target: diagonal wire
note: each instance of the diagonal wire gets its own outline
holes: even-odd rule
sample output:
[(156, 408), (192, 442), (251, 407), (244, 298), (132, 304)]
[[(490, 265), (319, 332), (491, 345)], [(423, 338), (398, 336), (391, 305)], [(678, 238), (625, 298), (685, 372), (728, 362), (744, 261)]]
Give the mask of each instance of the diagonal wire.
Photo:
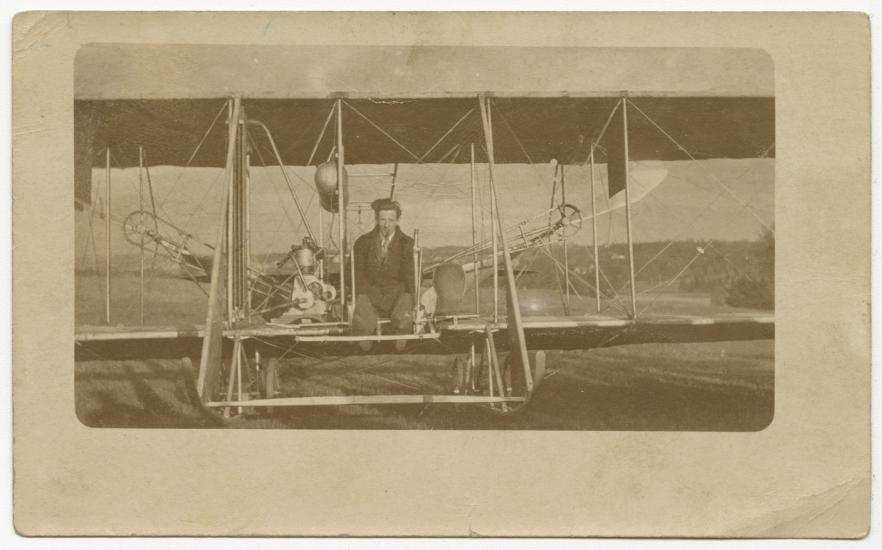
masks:
[(181, 226), (184, 227), (188, 226), (197, 213), (205, 208), (205, 200), (220, 180), (223, 173), (224, 172), (219, 170), (206, 190), (192, 211), (191, 211), (186, 220)]
[(418, 162), (422, 162), (436, 147), (446, 139), (448, 135), (454, 131), (460, 124), (474, 112), (474, 106), (463, 115), (431, 146), (424, 154), (419, 157)]
[[(738, 203), (749, 212), (761, 225), (774, 234), (774, 229), (767, 224), (755, 211), (750, 205), (745, 203), (727, 186), (711, 171), (706, 167), (704, 163), (699, 163), (703, 170), (708, 173), (712, 180), (719, 185)], [(698, 160), (683, 146), (635, 104), (632, 101), (625, 99), (631, 105), (648, 121), (660, 132), (693, 161)]]
[[(721, 189), (709, 202), (702, 207), (702, 211), (696, 216), (660, 251), (656, 254), (648, 261), (641, 266), (635, 276), (644, 270), (675, 242), (676, 239), (680, 236), (688, 229), (694, 227), (698, 220), (710, 211), (710, 207), (714, 204), (722, 197), (725, 191)], [(733, 263), (720, 251), (711, 243), (709, 242), (707, 246), (716, 252), (737, 272), (743, 275), (756, 284), (758, 284), (748, 273)], [(668, 205), (659, 199), (656, 195), (652, 195), (658, 205), (662, 206), (672, 217), (676, 214)], [(623, 285), (620, 290), (624, 289), (626, 285)]]
[[(681, 277), (698, 258), (703, 255), (703, 251), (698, 251), (692, 259), (688, 261), (682, 269), (670, 280), (660, 288), (663, 290), (668, 287)], [(641, 315), (647, 311), (661, 296), (661, 292), (659, 292), (649, 303), (640, 310), (639, 315)], [(710, 246), (711, 241), (707, 241), (704, 246)], [(654, 287), (652, 290), (659, 287)]]
[[(544, 179), (543, 175), (539, 170), (537, 165), (533, 161), (530, 155), (510, 124), (503, 110), (498, 108), (496, 102), (491, 103), (496, 107), (495, 112), (500, 115), (504, 125), (523, 153), (532, 169), (536, 172), (537, 176), (540, 180)], [(541, 187), (542, 185), (541, 181), (536, 181), (536, 185)]]
[[(561, 275), (558, 269), (555, 269), (554, 272), (555, 281), (558, 289), (559, 296), (561, 300), (564, 311), (565, 313), (568, 308), (565, 298), (565, 294), (563, 286), (561, 283)], [(556, 268), (556, 261), (549, 249), (550, 249), (550, 244), (546, 244), (546, 246), (540, 247), (547, 256), (554, 262), (553, 266)]]
[(165, 204), (173, 193), (180, 181), (184, 175), (184, 169), (188, 168), (195, 158), (198, 152), (217, 122), (220, 116), (228, 106), (230, 100), (226, 100), (221, 106), (211, 123), (194, 150), (186, 163), (181, 169), (180, 174), (170, 188), (167, 194), (161, 201), (158, 207), (159, 210), (162, 210)]
[(311, 165), (315, 155), (323, 139), (328, 126), (336, 110), (336, 105), (334, 105), (329, 112), (327, 117), (316, 141), (307, 161), (307, 166)]
[(374, 122), (348, 102), (346, 101), (341, 102), (386, 137), (407, 153), (418, 163), (420, 163), (420, 157), (414, 153), (384, 129)]
[[(585, 284), (589, 289), (594, 290), (594, 286), (586, 280), (582, 278), (576, 273), (569, 270), (563, 265), (563, 263), (556, 259), (550, 251), (547, 251), (548, 256), (553, 262), (558, 272), (563, 274), (569, 271), (572, 278)], [(582, 297), (572, 280), (570, 280), (568, 286), (580, 299)]]
[[(727, 189), (721, 189), (711, 200), (702, 207), (701, 212), (696, 216), (677, 233), (674, 238), (670, 241), (657, 253), (640, 267), (635, 276), (641, 273), (675, 243), (677, 239), (688, 229), (693, 228), (695, 225), (725, 193)], [(716, 252), (734, 269), (756, 284), (750, 275), (734, 264), (721, 252), (716, 247), (709, 243), (708, 246)], [(673, 216), (676, 214), (667, 204), (662, 201), (654, 194), (651, 195), (658, 205), (664, 208), (667, 213)], [(739, 180), (756, 168), (750, 167), (733, 179)], [(690, 184), (690, 180), (677, 176), (672, 176), (675, 178)], [(624, 285), (619, 289), (622, 290), (628, 285)], [(638, 162), (637, 164), (646, 166), (646, 164)]]
[(621, 99), (615, 104), (607, 118), (597, 138), (593, 140), (593, 142), (589, 151), (589, 159), (590, 157), (590, 152), (594, 149), (599, 148), (607, 158), (608, 163), (608, 156), (604, 147), (600, 145), (600, 143), (609, 127), (615, 114), (618, 110), (622, 103)]
[[(288, 210), (285, 206), (285, 201), (283, 201), (275, 185), (268, 185), (272, 189), (278, 199), (280, 205), (286, 217), (280, 220), (273, 234), (272, 241), (267, 248), (266, 256), (264, 258), (264, 263), (268, 262), (273, 245), (274, 245), (285, 219), (287, 219), (293, 229), (295, 224)], [(254, 150), (262, 167), (266, 168), (267, 167), (260, 149), (249, 134), (248, 138), (253, 150)], [(267, 175), (264, 170), (264, 176), (266, 176), (272, 184), (273, 178)]]

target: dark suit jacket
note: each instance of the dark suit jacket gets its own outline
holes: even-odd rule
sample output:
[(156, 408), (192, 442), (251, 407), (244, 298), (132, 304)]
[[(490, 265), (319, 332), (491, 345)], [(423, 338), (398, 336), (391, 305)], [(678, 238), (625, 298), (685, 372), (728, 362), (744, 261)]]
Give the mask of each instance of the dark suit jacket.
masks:
[(381, 237), (378, 228), (373, 230), (359, 237), (354, 244), (355, 278), (355, 286), (357, 294), (369, 294), (372, 289), (383, 292), (398, 287), (413, 296), (414, 292), (413, 239), (397, 228), (389, 245), (388, 252), (383, 260), (379, 255)]

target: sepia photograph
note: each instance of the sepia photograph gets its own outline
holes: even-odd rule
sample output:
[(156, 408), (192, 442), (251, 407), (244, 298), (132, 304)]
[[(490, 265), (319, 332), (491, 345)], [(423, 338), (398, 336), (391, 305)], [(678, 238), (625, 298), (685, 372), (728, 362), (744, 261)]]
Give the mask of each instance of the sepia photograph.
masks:
[(75, 412), (88, 427), (159, 428), (758, 431), (768, 427), (775, 415), (775, 108), (773, 63), (765, 50), (741, 48), (626, 48), (479, 46), (299, 46), (99, 43), (80, 46), (74, 61)]
[(12, 339), (13, 521), (17, 536), (519, 537), (862, 538), (871, 526), (871, 211), (870, 20), (861, 13), (648, 13), (268, 12), (24, 12), (12, 21)]

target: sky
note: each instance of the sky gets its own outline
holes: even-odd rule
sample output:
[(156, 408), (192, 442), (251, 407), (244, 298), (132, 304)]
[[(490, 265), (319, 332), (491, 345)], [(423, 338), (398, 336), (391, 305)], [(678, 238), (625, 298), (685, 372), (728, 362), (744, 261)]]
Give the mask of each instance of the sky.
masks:
[(773, 68), (770, 56), (762, 50), (745, 48), (618, 48), (490, 46), (409, 46), (277, 45), (90, 44), (80, 49), (76, 57), (75, 96), (80, 99), (227, 97), (234, 93), (253, 98), (325, 97), (338, 92), (376, 97), (412, 97), (464, 95), (490, 90), (498, 94), (519, 96), (594, 93), (618, 95), (624, 89), (634, 94), (659, 93), (687, 96), (774, 96)]

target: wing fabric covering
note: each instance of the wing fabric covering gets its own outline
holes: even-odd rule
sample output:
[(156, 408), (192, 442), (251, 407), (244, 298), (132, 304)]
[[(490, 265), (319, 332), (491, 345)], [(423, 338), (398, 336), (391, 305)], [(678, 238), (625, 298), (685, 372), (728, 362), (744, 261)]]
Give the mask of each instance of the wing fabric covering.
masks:
[[(91, 192), (91, 168), (103, 165), (102, 149), (111, 147), (115, 168), (138, 166), (138, 146), (144, 146), (148, 165), (223, 167), (226, 162), (226, 138), (220, 122), (205, 136), (225, 98), (191, 99), (75, 100), (76, 198), (87, 202)], [(469, 163), (468, 144), (481, 140), (481, 118), (474, 106), (475, 98), (444, 97), (440, 98), (345, 99), (344, 142), (348, 164), (389, 164), (423, 162)], [(493, 97), (496, 164), (547, 163), (553, 158), (564, 164), (586, 163), (590, 143), (596, 139), (620, 97)], [(774, 141), (774, 97), (634, 97), (629, 100), (650, 116), (697, 159), (720, 158), (755, 158), (768, 153)], [(305, 166), (334, 100), (329, 98), (313, 99), (242, 99), (249, 118), (263, 122), (272, 131), (286, 165)], [(689, 158), (640, 115), (629, 119), (629, 160), (685, 160)], [(615, 146), (604, 144), (594, 159), (600, 164), (616, 156)], [(328, 158), (334, 141), (326, 137), (316, 151), (316, 158)], [(431, 149), (458, 119), (472, 111), (435, 149)], [(410, 154), (379, 132), (372, 122), (410, 150)], [(622, 143), (613, 127), (602, 141)]]

